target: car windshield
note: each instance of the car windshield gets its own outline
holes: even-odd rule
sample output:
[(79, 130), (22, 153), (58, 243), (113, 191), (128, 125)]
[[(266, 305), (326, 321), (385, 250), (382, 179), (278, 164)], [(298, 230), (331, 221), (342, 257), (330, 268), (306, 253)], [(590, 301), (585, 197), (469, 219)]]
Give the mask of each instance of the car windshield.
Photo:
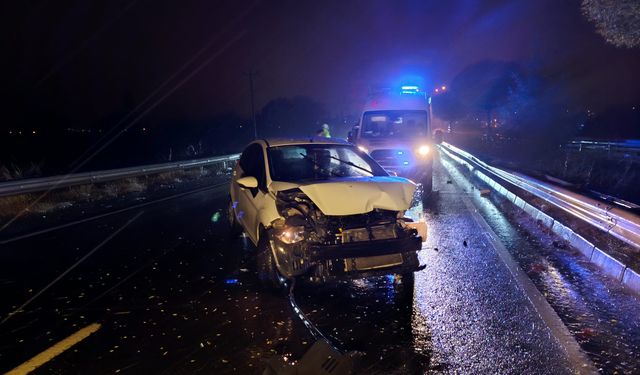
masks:
[(310, 180), (324, 180), (332, 178), (347, 177), (387, 176), (388, 175), (378, 164), (365, 154), (351, 146), (343, 145), (311, 144), (272, 147), (268, 148), (269, 166), (272, 180), (277, 181), (296, 182)]
[(376, 111), (365, 112), (362, 123), (362, 131), (361, 136), (365, 138), (400, 138), (423, 137), (428, 135), (427, 122), (427, 112), (419, 110), (410, 111), (394, 110)]

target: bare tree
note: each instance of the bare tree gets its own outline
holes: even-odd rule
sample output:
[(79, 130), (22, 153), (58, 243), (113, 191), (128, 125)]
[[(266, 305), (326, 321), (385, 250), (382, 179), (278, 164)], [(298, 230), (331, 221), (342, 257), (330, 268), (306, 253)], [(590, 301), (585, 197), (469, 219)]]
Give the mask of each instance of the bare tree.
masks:
[(607, 42), (619, 47), (624, 47), (631, 48), (640, 46), (640, 1), (636, 0), (582, 0), (582, 11), (586, 18), (595, 24), (597, 31)]

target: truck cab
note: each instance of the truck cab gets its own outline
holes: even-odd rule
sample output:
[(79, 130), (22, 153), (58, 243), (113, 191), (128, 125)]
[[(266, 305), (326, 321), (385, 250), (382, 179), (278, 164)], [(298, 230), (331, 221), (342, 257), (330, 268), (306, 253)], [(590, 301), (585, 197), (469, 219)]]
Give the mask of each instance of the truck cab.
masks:
[(366, 104), (358, 123), (349, 134), (349, 140), (358, 146), (361, 150), (366, 152), (386, 170), (399, 176), (408, 178), (422, 185), (423, 193), (423, 199), (426, 199), (432, 190), (432, 171), (434, 144), (431, 133), (431, 109), (430, 98), (416, 86), (402, 86), (401, 90), (397, 91), (388, 90), (372, 94)]

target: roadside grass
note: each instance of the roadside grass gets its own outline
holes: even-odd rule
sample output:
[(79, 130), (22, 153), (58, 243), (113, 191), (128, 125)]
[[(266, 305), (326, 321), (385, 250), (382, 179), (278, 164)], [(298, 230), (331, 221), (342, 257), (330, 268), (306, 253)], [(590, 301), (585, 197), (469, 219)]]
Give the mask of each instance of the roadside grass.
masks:
[(108, 182), (73, 186), (55, 189), (47, 193), (43, 198), (38, 200), (43, 192), (27, 193), (0, 197), (0, 225), (17, 216), (23, 217), (37, 215), (43, 216), (79, 205), (97, 203), (144, 194), (148, 192), (174, 188), (181, 183), (223, 173), (220, 168), (210, 167), (199, 167), (180, 171), (168, 172), (119, 180)]
[(8, 181), (23, 178), (29, 178), (41, 176), (41, 164), (31, 162), (26, 168), (24, 168), (12, 163), (8, 165), (0, 165), (0, 181)]
[(640, 162), (631, 158), (614, 158), (598, 152), (586, 151), (567, 153), (564, 159), (549, 163), (546, 172), (551, 175), (570, 182), (588, 189), (594, 190), (631, 201), (635, 203), (640, 203), (640, 191), (638, 187), (640, 183)]

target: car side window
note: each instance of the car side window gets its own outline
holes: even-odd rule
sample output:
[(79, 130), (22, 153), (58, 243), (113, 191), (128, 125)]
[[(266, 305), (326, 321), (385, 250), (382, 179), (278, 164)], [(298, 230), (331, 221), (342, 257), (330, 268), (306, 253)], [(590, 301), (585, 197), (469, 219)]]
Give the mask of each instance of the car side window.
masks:
[(255, 173), (254, 177), (258, 180), (258, 188), (264, 192), (266, 192), (266, 175), (265, 166), (264, 153), (262, 147), (258, 145), (256, 152), (254, 161), (254, 169)]
[(239, 163), (240, 166), (243, 172), (243, 177), (250, 175), (251, 175), (250, 171), (251, 165), (251, 160), (256, 158), (252, 156), (252, 154), (255, 149), (254, 145), (249, 145), (243, 152), (240, 158)]
[(243, 172), (243, 177), (248, 176), (254, 176), (258, 181), (258, 188), (263, 191), (266, 191), (266, 176), (264, 158), (262, 147), (258, 144), (251, 144), (242, 154), (239, 162)]

